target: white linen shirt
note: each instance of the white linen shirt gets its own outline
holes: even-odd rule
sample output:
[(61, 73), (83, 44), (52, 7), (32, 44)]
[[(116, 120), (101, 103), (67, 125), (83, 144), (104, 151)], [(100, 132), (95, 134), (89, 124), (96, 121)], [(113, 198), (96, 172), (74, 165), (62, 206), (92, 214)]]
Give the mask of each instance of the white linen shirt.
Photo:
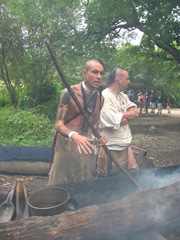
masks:
[(122, 92), (119, 92), (119, 94), (116, 94), (109, 90), (109, 88), (107, 88), (101, 93), (104, 97), (104, 104), (101, 110), (99, 127), (103, 134), (105, 134), (108, 138), (108, 140), (106, 144), (110, 150), (118, 150), (120, 151), (125, 149), (131, 144), (132, 140), (132, 136), (130, 128), (128, 124), (124, 125), (125, 126), (120, 126), (120, 123), (123, 116), (122, 112), (126, 111), (131, 107), (136, 107), (136, 104), (135, 104), (129, 100), (128, 96)]

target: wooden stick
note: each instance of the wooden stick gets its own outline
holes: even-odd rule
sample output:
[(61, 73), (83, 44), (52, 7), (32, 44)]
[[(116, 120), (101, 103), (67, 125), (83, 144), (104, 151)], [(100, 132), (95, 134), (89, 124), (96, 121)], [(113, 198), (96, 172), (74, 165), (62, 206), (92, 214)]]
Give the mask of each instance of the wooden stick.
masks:
[(26, 187), (24, 180), (22, 183), (22, 187), (24, 196), (25, 206), (24, 212), (22, 218), (23, 219), (25, 219), (29, 217), (29, 207), (27, 201), (28, 195)]
[(19, 180), (17, 180), (16, 183), (16, 191), (15, 189), (16, 193), (15, 196), (16, 194), (16, 215), (15, 219), (17, 220), (21, 219), (23, 214), (20, 204), (20, 185), (21, 181)]
[(137, 147), (136, 147), (132, 145), (131, 145), (133, 149), (136, 149), (141, 151), (144, 152), (143, 156), (146, 156), (147, 154), (147, 150)]

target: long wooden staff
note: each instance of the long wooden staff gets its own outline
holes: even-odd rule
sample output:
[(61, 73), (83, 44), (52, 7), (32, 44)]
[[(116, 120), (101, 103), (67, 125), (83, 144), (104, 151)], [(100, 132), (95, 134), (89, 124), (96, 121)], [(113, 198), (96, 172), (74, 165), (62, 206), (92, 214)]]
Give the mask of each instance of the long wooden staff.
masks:
[[(98, 139), (101, 137), (100, 135), (92, 123), (90, 122), (87, 114), (82, 107), (79, 101), (75, 95), (61, 68), (58, 61), (57, 60), (50, 44), (49, 40), (46, 40), (45, 42), (48, 49), (53, 60), (57, 70), (62, 80), (70, 94), (74, 101), (75, 102), (84, 118), (87, 122), (89, 126), (92, 131), (93, 135)], [(138, 189), (140, 191), (142, 190), (135, 180), (132, 177), (125, 169), (120, 166), (119, 162), (114, 159), (111, 153), (106, 145), (102, 145), (102, 146), (112, 162), (119, 168)]]

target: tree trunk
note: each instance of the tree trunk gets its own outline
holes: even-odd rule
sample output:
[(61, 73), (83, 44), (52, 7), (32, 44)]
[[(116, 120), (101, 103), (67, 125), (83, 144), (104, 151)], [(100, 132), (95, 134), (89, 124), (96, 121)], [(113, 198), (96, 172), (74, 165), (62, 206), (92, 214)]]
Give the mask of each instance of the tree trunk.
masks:
[[(87, 207), (71, 212), (67, 211), (59, 215), (51, 217), (31, 217), (24, 221), (23, 220), (4, 223), (0, 225), (0, 239), (5, 240), (39, 240), (43, 239), (80, 240), (93, 240), (132, 239), (130, 238), (123, 238), (127, 236), (133, 236), (132, 240), (136, 234), (142, 233), (142, 235), (148, 232), (154, 232), (166, 225), (179, 218), (180, 214), (180, 181), (169, 186), (158, 189), (144, 191), (133, 194), (121, 200), (99, 205), (95, 205)], [(153, 240), (161, 238), (158, 236), (159, 238), (153, 238)]]

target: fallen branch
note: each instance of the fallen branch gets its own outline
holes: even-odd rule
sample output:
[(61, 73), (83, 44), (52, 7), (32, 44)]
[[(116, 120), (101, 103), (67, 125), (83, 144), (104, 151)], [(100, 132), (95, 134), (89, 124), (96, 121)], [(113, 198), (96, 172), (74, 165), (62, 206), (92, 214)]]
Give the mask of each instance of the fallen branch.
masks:
[(143, 156), (146, 156), (147, 154), (147, 150), (137, 147), (136, 147), (132, 145), (132, 148), (140, 151), (143, 152)]

